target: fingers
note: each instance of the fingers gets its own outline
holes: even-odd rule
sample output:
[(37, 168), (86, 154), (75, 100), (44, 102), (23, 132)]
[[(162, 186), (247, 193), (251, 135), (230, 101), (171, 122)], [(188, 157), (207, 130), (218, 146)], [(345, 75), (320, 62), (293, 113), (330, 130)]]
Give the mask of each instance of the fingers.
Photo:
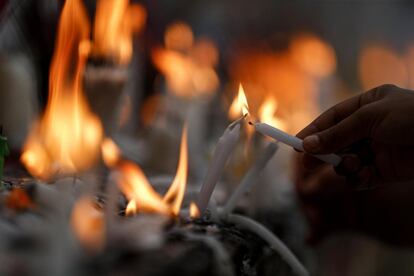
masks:
[[(331, 128), (340, 124), (347, 119), (352, 116), (351, 120), (348, 120), (340, 126), (348, 126), (347, 131), (352, 127), (354, 123), (358, 123), (358, 119), (364, 119), (365, 113), (359, 111), (368, 105), (384, 98), (387, 93), (392, 90), (399, 89), (391, 85), (384, 85), (344, 101), (334, 106), (322, 114), (309, 125), (297, 134), (297, 137), (303, 139), (311, 135), (325, 131), (324, 136), (329, 139), (329, 133)], [(313, 137), (307, 141), (310, 148), (318, 146), (318, 137)], [(348, 142), (353, 137), (352, 133), (346, 132), (348, 135)], [(339, 128), (333, 133), (335, 134), (342, 128)], [(354, 133), (359, 135), (355, 128)], [(359, 123), (357, 126), (362, 128), (364, 130)]]
[(376, 121), (376, 115), (375, 108), (368, 106), (358, 110), (349, 116), (340, 121), (336, 124), (321, 131), (308, 136), (304, 139), (303, 144), (305, 151), (315, 154), (321, 154), (337, 152), (350, 145), (364, 138), (368, 138), (372, 131), (374, 122)]

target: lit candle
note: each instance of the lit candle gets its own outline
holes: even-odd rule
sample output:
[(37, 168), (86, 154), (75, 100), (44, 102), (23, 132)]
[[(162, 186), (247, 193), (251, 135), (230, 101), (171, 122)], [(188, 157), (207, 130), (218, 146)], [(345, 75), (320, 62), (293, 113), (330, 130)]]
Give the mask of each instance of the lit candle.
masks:
[(201, 214), (203, 214), (209, 203), (211, 196), (216, 184), (219, 180), (222, 174), (227, 161), (230, 157), (235, 148), (240, 136), (240, 126), (245, 117), (242, 118), (234, 122), (227, 127), (224, 133), (220, 138), (218, 142), (211, 162), (205, 178), (198, 196), (197, 206)]
[[(281, 130), (264, 123), (256, 123), (248, 122), (255, 127), (256, 131), (262, 134), (270, 137), (274, 139), (292, 147), (300, 151), (304, 151), (303, 146), (303, 140), (297, 137), (290, 135), (286, 133)], [(338, 166), (341, 161), (341, 157), (335, 154), (323, 154), (319, 155), (312, 155), (319, 159), (334, 166)]]

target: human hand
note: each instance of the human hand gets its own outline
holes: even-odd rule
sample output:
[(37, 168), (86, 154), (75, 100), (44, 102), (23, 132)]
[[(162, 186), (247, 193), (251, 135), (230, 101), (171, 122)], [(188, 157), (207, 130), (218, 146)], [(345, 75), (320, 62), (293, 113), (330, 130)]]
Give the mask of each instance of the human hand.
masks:
[[(406, 181), (414, 178), (414, 92), (391, 85), (383, 85), (347, 100), (336, 105), (321, 115), (303, 130), (296, 135), (304, 140), (304, 148), (307, 153), (316, 154), (336, 153), (343, 154), (343, 161), (337, 169), (338, 173), (368, 185), (375, 186), (387, 182)], [(304, 164), (307, 168), (315, 168), (321, 165), (320, 161), (305, 153)]]

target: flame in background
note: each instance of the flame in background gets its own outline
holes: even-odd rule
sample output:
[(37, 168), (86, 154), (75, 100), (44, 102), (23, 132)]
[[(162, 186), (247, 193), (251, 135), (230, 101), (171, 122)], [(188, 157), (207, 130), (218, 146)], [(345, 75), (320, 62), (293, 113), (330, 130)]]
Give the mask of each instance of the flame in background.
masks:
[(90, 26), (85, 9), (80, 0), (66, 0), (60, 19), (55, 51), (51, 66), (49, 82), (49, 97), (45, 112), (39, 122), (33, 127), (24, 147), (21, 160), (31, 174), (42, 179), (48, 179), (56, 174), (73, 174), (90, 168), (95, 162), (99, 154), (102, 131), (101, 123), (97, 117), (90, 112), (81, 87), (81, 78), (85, 65), (87, 51), (81, 44), (89, 39)]
[(130, 0), (99, 0), (97, 3), (97, 8), (94, 27), (94, 37), (93, 54), (97, 56), (113, 59), (117, 63), (123, 65), (128, 64), (131, 59), (133, 51), (133, 34), (139, 32), (145, 24), (146, 18), (146, 11), (140, 4), (130, 4)]
[(193, 33), (190, 27), (184, 23), (179, 22), (173, 24), (167, 28), (164, 39), (165, 41), (165, 48), (157, 48), (152, 51), (152, 58), (155, 65), (165, 77), (170, 92), (180, 97), (189, 98), (196, 96), (211, 96), (219, 86), (219, 79), (215, 69), (218, 62), (218, 51), (215, 45), (211, 40), (204, 38), (195, 41)]
[(191, 202), (190, 205), (190, 209), (189, 207), (190, 213), (190, 218), (199, 218), (201, 215), (200, 211), (198, 207), (195, 202)]
[(399, 56), (392, 50), (380, 45), (372, 45), (362, 49), (359, 59), (359, 74), (362, 86), (364, 90), (367, 90), (386, 83), (391, 83), (403, 87), (407, 87), (409, 80), (408, 70), (403, 58)]
[(122, 162), (118, 169), (119, 173), (118, 177), (117, 177), (120, 188), (129, 201), (126, 210), (126, 215), (132, 215), (141, 212), (157, 213), (167, 215), (178, 216), (184, 196), (186, 187), (188, 171), (188, 155), (187, 132), (187, 127), (184, 127), (181, 141), (180, 156), (178, 164), (177, 172), (172, 184), (164, 197), (161, 197), (152, 187), (145, 175), (139, 167), (129, 162)]
[(264, 101), (259, 109), (258, 114), (259, 118), (262, 123), (265, 123), (282, 130), (286, 130), (286, 126), (284, 122), (276, 116), (276, 112), (278, 107), (278, 103), (274, 97), (269, 97), (264, 100)]
[(336, 57), (332, 46), (323, 40), (312, 34), (298, 34), (291, 39), (288, 48), (284, 50), (258, 49), (245, 49), (239, 54), (235, 55), (235, 59), (230, 64), (230, 73), (233, 79), (241, 80), (249, 100), (249, 115), (256, 117), (262, 105), (271, 97), (278, 102), (278, 116), (283, 119), (284, 130), (290, 133), (296, 133), (313, 118), (319, 113), (318, 97), (321, 90), (321, 80), (333, 74), (336, 68)]

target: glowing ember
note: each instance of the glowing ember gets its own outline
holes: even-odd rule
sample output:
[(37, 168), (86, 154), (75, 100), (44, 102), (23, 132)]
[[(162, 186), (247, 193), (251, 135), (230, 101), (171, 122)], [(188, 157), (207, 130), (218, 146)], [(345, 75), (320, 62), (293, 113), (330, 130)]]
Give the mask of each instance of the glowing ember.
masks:
[(98, 0), (94, 29), (94, 37), (93, 54), (99, 56), (113, 59), (120, 64), (127, 64), (131, 60), (133, 43), (132, 39), (134, 33), (139, 32), (145, 24), (146, 18), (146, 12), (144, 8), (137, 4), (130, 5), (129, 0)]
[(26, 191), (20, 188), (13, 188), (7, 196), (6, 201), (6, 206), (11, 209), (18, 210), (23, 210), (36, 207), (32, 201), (26, 192)]
[(103, 247), (105, 239), (105, 227), (104, 216), (102, 212), (97, 209), (92, 198), (87, 197), (83, 197), (78, 200), (73, 208), (71, 218), (71, 225), (74, 233), (83, 246), (90, 250), (95, 251), (99, 251)]
[(89, 26), (86, 12), (80, 0), (69, 0), (65, 2), (60, 20), (56, 45), (56, 50), (52, 62), (50, 76), (49, 98), (44, 115), (31, 131), (25, 145), (21, 159), (24, 164), (31, 174), (42, 179), (47, 179), (57, 174), (71, 174), (88, 169), (94, 164), (99, 154), (102, 129), (99, 119), (90, 112), (81, 88), (81, 80), (86, 58), (83, 51), (79, 51), (80, 42), (89, 40)]
[(196, 204), (195, 202), (191, 202), (190, 207), (190, 217), (194, 219), (194, 218), (198, 218), (200, 217), (200, 213), (199, 209)]
[(126, 213), (128, 215), (136, 214), (138, 212), (153, 212), (168, 215), (178, 216), (185, 193), (188, 171), (188, 156), (187, 133), (187, 128), (184, 126), (182, 137), (180, 153), (180, 157), (176, 174), (173, 182), (169, 189), (163, 198), (154, 190), (141, 169), (132, 163), (124, 162), (120, 165), (119, 171), (118, 182), (122, 191), (129, 201), (127, 206)]
[(115, 145), (114, 141), (109, 138), (105, 138), (102, 143), (101, 147), (102, 151), (102, 156), (105, 163), (108, 167), (112, 167), (116, 165), (116, 164), (120, 159), (121, 154), (120, 150), (116, 144)]
[(258, 112), (259, 118), (262, 123), (265, 123), (280, 129), (282, 130), (286, 130), (286, 126), (283, 121), (277, 118), (275, 114), (277, 110), (278, 105), (276, 99), (273, 97), (267, 97), (261, 106)]
[(228, 116), (229, 114), (230, 119), (234, 120), (249, 113), (249, 108), (246, 96), (242, 85), (240, 83), (239, 85), (238, 96), (233, 101), (230, 107)]

